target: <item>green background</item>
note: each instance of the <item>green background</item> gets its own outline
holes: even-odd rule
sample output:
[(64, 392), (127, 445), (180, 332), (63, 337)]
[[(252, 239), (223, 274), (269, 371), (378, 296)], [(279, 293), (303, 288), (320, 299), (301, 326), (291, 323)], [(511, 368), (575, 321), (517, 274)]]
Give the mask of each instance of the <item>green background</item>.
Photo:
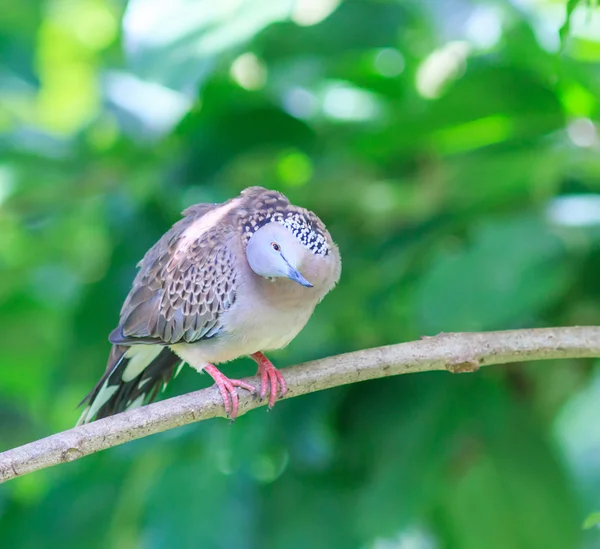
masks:
[[(26, 0), (3, 3), (0, 19), (0, 448), (7, 449), (73, 426), (78, 416), (76, 405), (101, 376), (109, 349), (107, 339), (141, 256), (190, 203), (224, 201), (251, 184), (282, 190), (293, 202), (319, 213), (340, 247), (344, 268), (338, 288), (319, 306), (309, 324), (287, 349), (270, 354), (279, 367), (325, 356), (448, 332), (600, 323), (600, 106), (600, 10), (571, 0), (571, 25), (558, 37), (567, 12), (565, 1), (338, 0), (137, 0)], [(573, 360), (491, 367), (471, 376), (434, 373), (388, 378), (310, 395), (244, 415), (233, 426), (220, 419), (187, 426), (0, 485), (0, 545), (4, 548), (126, 548), (589, 549), (600, 547), (598, 528), (583, 529), (584, 518), (600, 508), (600, 374), (595, 360)], [(165, 393), (169, 397), (209, 385), (210, 379), (186, 368)], [(245, 358), (223, 368), (232, 377), (253, 374), (256, 366)]]

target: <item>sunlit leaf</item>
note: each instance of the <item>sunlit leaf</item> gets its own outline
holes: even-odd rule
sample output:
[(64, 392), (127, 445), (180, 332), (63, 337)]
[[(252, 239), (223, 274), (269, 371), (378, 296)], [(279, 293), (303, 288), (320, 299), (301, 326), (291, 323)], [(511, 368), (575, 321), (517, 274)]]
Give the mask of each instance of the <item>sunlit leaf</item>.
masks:
[(600, 512), (594, 512), (587, 516), (583, 524), (583, 529), (588, 529), (599, 526), (600, 524)]
[(292, 1), (272, 2), (268, 0), (224, 0), (217, 2), (209, 0), (173, 0), (166, 3), (160, 0), (130, 0), (124, 19), (124, 35), (126, 51), (133, 70), (144, 78), (177, 90), (190, 92), (209, 76), (223, 55), (244, 44), (269, 23), (286, 18), (291, 13)]

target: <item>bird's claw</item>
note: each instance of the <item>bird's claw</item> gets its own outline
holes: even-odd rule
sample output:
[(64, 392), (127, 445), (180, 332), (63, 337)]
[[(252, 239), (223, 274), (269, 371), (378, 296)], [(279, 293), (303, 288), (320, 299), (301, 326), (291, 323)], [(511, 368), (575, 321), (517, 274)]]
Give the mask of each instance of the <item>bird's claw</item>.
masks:
[(252, 385), (241, 380), (228, 378), (218, 370), (215, 366), (210, 365), (204, 368), (204, 369), (214, 380), (220, 392), (223, 402), (227, 418), (231, 419), (231, 423), (237, 418), (239, 407), (239, 400), (237, 388), (241, 388), (246, 390), (256, 397), (256, 388)]
[(278, 394), (282, 397), (287, 393), (287, 385), (283, 376), (279, 370), (261, 353), (255, 353), (252, 357), (258, 364), (258, 373), (261, 378), (261, 387), (258, 396), (261, 401), (265, 398), (268, 389), (269, 395), (268, 408), (271, 409), (275, 404)]

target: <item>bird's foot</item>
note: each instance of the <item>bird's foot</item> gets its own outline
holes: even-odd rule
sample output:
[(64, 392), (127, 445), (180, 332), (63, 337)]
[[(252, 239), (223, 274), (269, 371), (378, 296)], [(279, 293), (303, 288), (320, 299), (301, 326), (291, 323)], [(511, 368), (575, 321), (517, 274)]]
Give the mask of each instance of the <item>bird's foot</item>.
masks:
[(251, 358), (257, 362), (258, 366), (257, 375), (261, 376), (261, 388), (258, 396), (262, 400), (266, 395), (268, 387), (270, 392), (268, 405), (269, 409), (273, 407), (277, 398), (278, 392), (283, 397), (287, 391), (287, 385), (283, 376), (279, 370), (275, 368), (268, 358), (262, 352), (258, 352), (251, 355)]
[(233, 422), (237, 417), (239, 406), (239, 398), (236, 388), (239, 387), (247, 390), (252, 394), (256, 393), (256, 388), (253, 386), (240, 380), (228, 378), (213, 365), (211, 364), (204, 367), (204, 371), (208, 373), (212, 377), (220, 391), (227, 416)]

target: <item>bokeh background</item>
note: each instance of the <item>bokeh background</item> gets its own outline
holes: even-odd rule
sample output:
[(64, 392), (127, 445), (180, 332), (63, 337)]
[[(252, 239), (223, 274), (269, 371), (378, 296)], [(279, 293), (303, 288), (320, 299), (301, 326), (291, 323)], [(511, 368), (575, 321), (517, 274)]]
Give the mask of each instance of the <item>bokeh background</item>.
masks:
[[(3, 450), (73, 426), (78, 416), (77, 404), (103, 372), (109, 347), (107, 340), (142, 255), (190, 203), (224, 201), (251, 184), (277, 189), (321, 215), (340, 247), (344, 261), (341, 281), (290, 348), (270, 355), (279, 366), (438, 333), (600, 323), (600, 107), (600, 13), (594, 2), (535, 0), (130, 0), (23, 0), (4, 3), (0, 14), (0, 443)], [(492, 367), (473, 375), (423, 374), (379, 380), (311, 395), (242, 416), (233, 426), (221, 419), (191, 425), (12, 481), (0, 487), (0, 545), (4, 548), (130, 548), (589, 549), (600, 547), (600, 533), (589, 515), (600, 509), (600, 371), (595, 360), (574, 360)], [(186, 368), (165, 393), (171, 396), (207, 386), (211, 380)], [(252, 375), (255, 364), (243, 359), (224, 368), (230, 376)]]

